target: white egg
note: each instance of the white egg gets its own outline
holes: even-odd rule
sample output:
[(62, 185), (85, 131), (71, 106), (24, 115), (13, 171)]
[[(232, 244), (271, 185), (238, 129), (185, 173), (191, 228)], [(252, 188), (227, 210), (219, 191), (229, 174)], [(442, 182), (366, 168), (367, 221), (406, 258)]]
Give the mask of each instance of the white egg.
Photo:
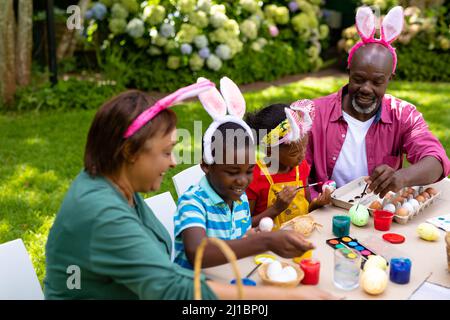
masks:
[(284, 268), (282, 272), (286, 275), (289, 280), (287, 281), (291, 281), (296, 279), (297, 277), (297, 273), (295, 269), (291, 266), (288, 266)]
[(419, 202), (415, 199), (414, 198), (409, 200), (408, 199), (408, 203), (412, 205), (414, 209), (415, 213), (416, 212), (419, 210), (420, 206)]
[(269, 217), (265, 217), (261, 219), (259, 225), (259, 229), (263, 232), (270, 232), (273, 228), (274, 224), (273, 220)]
[(391, 204), (393, 203), (390, 203), (386, 204), (383, 208), (383, 210), (388, 211), (394, 213), (395, 213), (396, 209), (395, 205)]
[(297, 278), (297, 274), (295, 270), (295, 269), (290, 266), (283, 268), (280, 272), (274, 275), (270, 278), (272, 281), (283, 282), (287, 282), (295, 280)]
[(410, 214), (415, 212), (413, 205), (407, 202), (403, 204), (402, 207), (403, 208), (407, 210), (408, 210), (408, 211)]
[(274, 261), (270, 263), (267, 269), (267, 275), (270, 279), (274, 280), (273, 279), (276, 275), (280, 274), (282, 270), (282, 266), (280, 262), (278, 261)]

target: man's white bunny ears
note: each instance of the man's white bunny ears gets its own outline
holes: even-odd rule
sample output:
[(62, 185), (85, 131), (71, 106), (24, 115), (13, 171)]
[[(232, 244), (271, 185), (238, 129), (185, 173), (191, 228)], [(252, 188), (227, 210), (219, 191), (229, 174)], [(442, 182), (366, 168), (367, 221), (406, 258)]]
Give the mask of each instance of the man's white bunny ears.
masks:
[[(203, 92), (199, 94), (199, 99), (205, 109), (214, 121), (205, 132), (203, 140), (203, 149), (204, 147), (203, 157), (206, 164), (214, 164), (214, 158), (212, 154), (212, 137), (219, 126), (227, 122), (232, 122), (237, 124), (244, 128), (253, 143), (254, 143), (253, 133), (250, 128), (242, 119), (245, 113), (246, 105), (244, 97), (236, 84), (230, 79), (224, 76), (220, 81), (220, 93), (215, 87)], [(200, 77), (196, 82), (202, 82), (208, 79)]]
[(397, 56), (395, 50), (390, 44), (401, 34), (403, 28), (404, 18), (403, 8), (401, 6), (397, 6), (391, 9), (384, 18), (380, 26), (380, 39), (375, 39), (374, 37), (377, 26), (377, 19), (372, 11), (371, 7), (364, 6), (359, 8), (358, 9), (356, 15), (356, 26), (358, 33), (361, 37), (361, 41), (354, 45), (349, 52), (348, 63), (348, 67), (350, 67), (353, 56), (357, 49), (366, 44), (371, 43), (377, 43), (386, 47), (391, 53), (393, 57), (393, 73), (395, 72), (397, 61)]

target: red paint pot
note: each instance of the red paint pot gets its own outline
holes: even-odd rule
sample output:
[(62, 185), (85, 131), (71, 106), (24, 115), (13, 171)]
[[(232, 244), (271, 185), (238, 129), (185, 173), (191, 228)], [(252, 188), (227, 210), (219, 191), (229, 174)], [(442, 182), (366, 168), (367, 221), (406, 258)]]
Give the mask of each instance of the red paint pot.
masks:
[(375, 210), (373, 214), (374, 218), (374, 226), (376, 230), (383, 231), (387, 231), (389, 230), (393, 220), (394, 214), (388, 211), (380, 210)]

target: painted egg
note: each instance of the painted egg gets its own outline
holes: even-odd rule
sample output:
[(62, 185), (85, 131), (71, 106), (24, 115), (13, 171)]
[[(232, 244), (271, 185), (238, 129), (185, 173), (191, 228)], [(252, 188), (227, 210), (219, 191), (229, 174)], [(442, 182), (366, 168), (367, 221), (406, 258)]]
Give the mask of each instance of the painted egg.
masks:
[[(369, 212), (367, 208), (363, 205), (359, 204), (361, 205), (355, 205), (350, 208), (349, 213), (351, 220), (352, 223), (357, 226), (364, 226), (368, 223), (369, 217)], [(355, 209), (358, 207), (358, 210)]]
[(389, 200), (393, 197), (393, 194), (391, 193), (387, 193), (384, 198), (384, 199)]
[(337, 187), (337, 186), (336, 182), (332, 180), (329, 180), (325, 182), (322, 186), (322, 190), (323, 192), (327, 189), (329, 189), (331, 193), (335, 191)]
[(259, 223), (259, 229), (263, 232), (270, 232), (273, 228), (274, 224), (273, 220), (269, 217), (265, 217), (261, 219)]
[(391, 203), (386, 204), (383, 208), (383, 210), (388, 211), (394, 213), (395, 213), (396, 209), (395, 205)]
[(378, 268), (382, 270), (386, 270), (387, 268), (387, 261), (382, 257), (378, 255), (371, 255), (365, 263), (364, 266), (364, 270), (366, 271), (370, 268)]
[(437, 227), (428, 223), (421, 223), (417, 228), (417, 232), (420, 238), (421, 238), (428, 241), (435, 241), (439, 239), (439, 231)]
[(371, 268), (363, 272), (361, 279), (361, 285), (365, 292), (372, 295), (378, 295), (384, 292), (387, 286), (388, 278), (387, 274), (384, 270), (377, 268)]

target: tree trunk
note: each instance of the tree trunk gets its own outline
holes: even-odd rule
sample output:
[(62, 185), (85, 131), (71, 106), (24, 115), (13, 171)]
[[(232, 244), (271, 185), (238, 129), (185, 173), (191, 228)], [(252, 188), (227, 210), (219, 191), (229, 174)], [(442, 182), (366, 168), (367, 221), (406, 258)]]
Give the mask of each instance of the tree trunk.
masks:
[(17, 84), (20, 86), (28, 85), (30, 83), (31, 73), (32, 49), (32, 25), (33, 5), (32, 0), (18, 0), (18, 17), (17, 30), (16, 53), (16, 74)]
[[(57, 49), (57, 61), (61, 61), (62, 59), (72, 57), (76, 48), (77, 40), (77, 31), (79, 30), (74, 29), (70, 30), (67, 28), (62, 37)], [(81, 21), (81, 25), (83, 25), (84, 17), (86, 11), (91, 0), (79, 0), (78, 6), (80, 7)]]
[(13, 7), (13, 0), (0, 0), (0, 92), (4, 102), (9, 103), (13, 102), (16, 89), (15, 54), (15, 19)]

